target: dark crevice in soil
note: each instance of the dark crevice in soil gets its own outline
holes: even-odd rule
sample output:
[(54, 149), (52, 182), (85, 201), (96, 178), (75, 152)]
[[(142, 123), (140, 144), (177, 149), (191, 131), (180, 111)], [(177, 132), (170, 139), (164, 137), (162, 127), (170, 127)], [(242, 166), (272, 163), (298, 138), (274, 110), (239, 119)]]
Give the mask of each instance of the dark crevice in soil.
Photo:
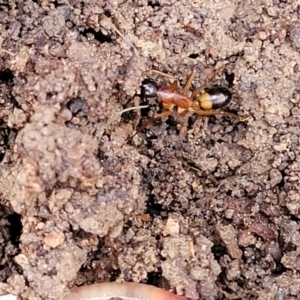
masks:
[(290, 220), (293, 221), (295, 221), (297, 224), (300, 220), (299, 216), (297, 217), (296, 215), (292, 214), (290, 216)]
[(98, 149), (98, 152), (96, 156), (99, 162), (103, 163), (106, 159), (105, 151), (104, 153), (102, 150)]
[[(12, 129), (6, 127), (1, 129), (0, 134), (1, 139), (0, 140), (0, 162), (2, 162), (5, 156), (6, 151), (11, 148), (17, 135), (18, 130)], [(1, 122), (0, 122), (0, 124), (5, 124)]]
[(193, 53), (189, 55), (189, 58), (195, 59), (199, 57), (199, 54), (197, 53)]
[(288, 269), (284, 267), (285, 266), (281, 263), (277, 263), (276, 266), (275, 270), (272, 271), (272, 274), (276, 275), (280, 275), (286, 272)]
[(213, 253), (216, 260), (218, 260), (227, 253), (226, 249), (223, 245), (219, 244), (214, 244), (212, 248), (212, 253)]
[(153, 8), (160, 7), (161, 6), (159, 2), (157, 1), (148, 1), (147, 5)]
[(168, 215), (168, 210), (161, 204), (157, 203), (154, 196), (152, 195), (151, 194), (146, 204), (146, 209), (145, 213), (147, 214), (147, 213), (151, 215), (149, 216), (160, 216), (164, 218), (166, 218)]
[(129, 111), (122, 114), (122, 122), (126, 123), (126, 124), (130, 123), (137, 118), (137, 113), (134, 111)]
[(11, 237), (11, 241), (14, 245), (18, 247), (19, 246), (19, 242), (22, 231), (22, 228), (21, 217), (19, 214), (15, 213), (11, 214), (7, 217), (7, 218), (10, 223), (10, 225), (8, 226)]
[(13, 81), (14, 77), (14, 76), (13, 72), (9, 69), (5, 69), (5, 70), (0, 71), (0, 82), (4, 83), (8, 84), (6, 83), (11, 83)]
[(227, 82), (227, 84), (229, 88), (233, 86), (233, 82), (234, 82), (235, 75), (234, 73), (230, 73), (227, 71), (223, 72), (225, 73), (225, 79)]
[(0, 11), (7, 11), (11, 10), (11, 6), (9, 4), (5, 3), (1, 3), (0, 6)]
[(280, 182), (276, 185), (278, 187), (279, 191), (280, 191), (284, 190), (285, 184), (286, 175), (284, 171), (283, 170), (279, 170), (281, 174), (282, 178)]
[(12, 275), (12, 271), (11, 268), (12, 266), (8, 263), (1, 265), (0, 263), (0, 282), (2, 282), (6, 283), (8, 278)]
[(111, 270), (110, 275), (110, 281), (113, 282), (120, 276), (121, 272), (121, 270), (119, 269), (115, 269), (117, 270)]
[(71, 225), (70, 228), (71, 226), (70, 231), (71, 232), (73, 233), (74, 240), (79, 241), (86, 239), (89, 239), (91, 236), (91, 234), (81, 229), (75, 230), (74, 230)]
[[(115, 281), (119, 277), (121, 273), (121, 269), (113, 269), (110, 265), (106, 266), (104, 262), (112, 256), (112, 252), (110, 248), (105, 245), (105, 242), (102, 238), (97, 245), (96, 250), (89, 252), (85, 263), (81, 267), (78, 273), (78, 277), (79, 281), (76, 282), (76, 285), (82, 285), (80, 278), (87, 278), (90, 284), (97, 282), (97, 279), (100, 279), (100, 281)], [(80, 235), (84, 234), (82, 231)]]
[(60, 6), (65, 5), (65, 4), (60, 3), (56, 0), (51, 3), (53, 3), (55, 8), (59, 7)]
[(161, 269), (159, 268), (160, 270), (157, 272), (149, 272), (148, 274), (148, 278), (146, 282), (147, 284), (159, 287), (161, 287), (164, 282), (166, 282), (165, 278), (162, 277), (162, 273)]
[(124, 230), (127, 230), (133, 226), (131, 225), (133, 225), (131, 220), (127, 220), (126, 224), (125, 222), (123, 229), (124, 227)]
[(0, 155), (0, 162), (2, 162), (4, 157), (5, 157), (5, 152), (1, 152)]
[(10, 100), (12, 104), (18, 109), (22, 109), (22, 107), (13, 95), (10, 93), (9, 96), (9, 102)]
[(95, 40), (96, 40), (102, 44), (103, 43), (112, 43), (113, 41), (112, 37), (110, 35), (106, 35), (101, 32), (102, 31), (96, 31), (92, 28), (88, 28), (82, 32), (82, 35), (85, 37), (87, 37), (88, 34), (90, 34), (94, 35)]
[(105, 9), (104, 13), (106, 17), (111, 18), (112, 14), (111, 14), (110, 10)]

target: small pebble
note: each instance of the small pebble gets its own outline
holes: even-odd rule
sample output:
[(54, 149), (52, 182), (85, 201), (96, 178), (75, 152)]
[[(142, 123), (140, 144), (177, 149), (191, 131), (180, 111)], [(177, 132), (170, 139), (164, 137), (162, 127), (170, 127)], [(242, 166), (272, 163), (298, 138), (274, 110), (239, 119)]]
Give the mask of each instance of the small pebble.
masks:
[(267, 34), (264, 32), (262, 31), (258, 33), (258, 38), (261, 40), (266, 40), (267, 38)]

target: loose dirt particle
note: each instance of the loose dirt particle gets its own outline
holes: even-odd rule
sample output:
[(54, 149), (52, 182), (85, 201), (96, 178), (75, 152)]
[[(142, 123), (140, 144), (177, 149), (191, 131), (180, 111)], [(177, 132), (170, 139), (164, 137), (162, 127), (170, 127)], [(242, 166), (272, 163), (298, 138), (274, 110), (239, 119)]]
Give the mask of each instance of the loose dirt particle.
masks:
[(56, 232), (52, 232), (46, 235), (43, 241), (45, 244), (53, 248), (55, 248), (64, 242), (64, 236), (63, 232), (58, 231)]

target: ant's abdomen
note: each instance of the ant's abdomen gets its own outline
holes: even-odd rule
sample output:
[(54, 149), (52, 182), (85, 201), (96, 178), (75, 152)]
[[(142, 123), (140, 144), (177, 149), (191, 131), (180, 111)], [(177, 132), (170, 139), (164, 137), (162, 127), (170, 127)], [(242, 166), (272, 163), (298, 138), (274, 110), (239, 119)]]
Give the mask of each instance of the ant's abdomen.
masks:
[(230, 91), (223, 87), (217, 86), (212, 88), (206, 89), (204, 93), (199, 96), (197, 100), (198, 102), (200, 107), (205, 110), (215, 109), (222, 108), (229, 104), (231, 100), (232, 95)]

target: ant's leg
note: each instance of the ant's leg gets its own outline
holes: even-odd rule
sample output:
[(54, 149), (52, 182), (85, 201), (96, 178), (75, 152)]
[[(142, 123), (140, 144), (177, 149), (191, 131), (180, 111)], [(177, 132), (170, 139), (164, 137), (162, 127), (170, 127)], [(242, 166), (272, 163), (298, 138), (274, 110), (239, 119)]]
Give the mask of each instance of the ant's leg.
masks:
[(181, 127), (179, 131), (179, 135), (182, 139), (185, 135), (186, 136), (188, 126), (188, 122), (190, 115), (191, 117), (191, 112), (190, 112), (186, 110), (180, 113), (177, 114), (181, 117), (182, 121), (183, 120), (181, 123)]
[(143, 71), (142, 75), (151, 74), (162, 76), (173, 80), (176, 80), (176, 78), (171, 75), (167, 74), (157, 70), (149, 70), (144, 72)]
[(198, 115), (203, 116), (221, 115), (229, 116), (233, 118), (240, 120), (238, 121), (243, 121), (249, 117), (249, 115), (245, 116), (242, 116), (234, 114), (229, 112), (223, 111), (211, 111), (197, 110), (192, 111)]
[(171, 92), (175, 92), (178, 88), (178, 82), (176, 81), (174, 81), (171, 85), (169, 89)]
[(156, 119), (162, 118), (166, 118), (173, 112), (170, 110), (166, 110), (152, 118), (151, 118), (143, 124), (142, 125), (133, 136), (130, 137), (131, 140), (136, 134), (137, 134), (142, 131), (146, 128), (150, 126), (149, 125), (153, 124)]
[(172, 112), (172, 110), (166, 110), (152, 118), (151, 118), (143, 124), (142, 125), (133, 135), (126, 139), (122, 146), (123, 147), (128, 141), (133, 139), (136, 135), (142, 131), (150, 125), (157, 119), (161, 118), (165, 118), (169, 116)]
[(195, 71), (193, 69), (193, 72), (188, 76), (187, 81), (185, 85), (182, 90), (182, 94), (185, 96), (186, 96), (190, 88), (195, 75)]
[(172, 110), (165, 110), (167, 111), (163, 111), (163, 112), (159, 114), (152, 118), (155, 119), (153, 120), (160, 118), (166, 118), (170, 116), (172, 112)]
[(222, 111), (221, 110), (221, 114), (227, 116), (234, 118), (240, 121), (243, 121), (250, 117), (250, 115), (239, 115), (228, 112)]
[(214, 71), (213, 75), (209, 78), (199, 87), (195, 89), (192, 93), (191, 98), (193, 98), (200, 92), (206, 88), (210, 82), (212, 82), (215, 78), (225, 66), (226, 65), (224, 65), (220, 67)]
[(198, 110), (194, 110), (192, 111), (198, 115), (203, 116), (205, 116), (220, 115), (221, 113), (221, 111), (207, 111), (199, 109)]

